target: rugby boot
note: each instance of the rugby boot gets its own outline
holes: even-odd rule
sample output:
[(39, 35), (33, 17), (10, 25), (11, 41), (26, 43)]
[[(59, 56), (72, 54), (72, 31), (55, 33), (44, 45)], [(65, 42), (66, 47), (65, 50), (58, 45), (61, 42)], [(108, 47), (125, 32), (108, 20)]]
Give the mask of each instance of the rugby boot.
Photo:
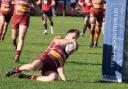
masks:
[(19, 67), (14, 67), (16, 68), (13, 68), (7, 71), (5, 75), (7, 77), (8, 77), (14, 74), (21, 72), (22, 71), (17, 71), (17, 68)]
[(98, 48), (96, 47), (98, 47), (98, 42), (96, 40), (94, 43), (94, 47)]
[(31, 79), (32, 77), (32, 75), (22, 74), (24, 73), (18, 73), (17, 76), (19, 78)]
[(89, 48), (92, 48), (94, 46), (94, 42), (90, 42), (89, 44)]

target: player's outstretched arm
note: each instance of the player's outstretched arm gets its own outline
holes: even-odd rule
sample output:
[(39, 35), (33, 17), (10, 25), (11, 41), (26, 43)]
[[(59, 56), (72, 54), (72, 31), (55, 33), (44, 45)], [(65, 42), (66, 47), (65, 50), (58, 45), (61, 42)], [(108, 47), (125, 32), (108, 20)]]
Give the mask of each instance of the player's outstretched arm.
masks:
[(64, 67), (59, 67), (57, 70), (61, 79), (64, 81), (66, 81), (66, 79), (64, 71)]

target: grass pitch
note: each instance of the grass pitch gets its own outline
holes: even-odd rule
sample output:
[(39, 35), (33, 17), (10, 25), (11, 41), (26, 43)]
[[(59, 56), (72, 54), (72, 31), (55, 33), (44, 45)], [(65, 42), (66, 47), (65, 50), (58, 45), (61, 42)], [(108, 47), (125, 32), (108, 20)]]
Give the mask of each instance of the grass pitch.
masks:
[[(11, 43), (11, 27), (10, 25), (5, 39), (3, 42), (0, 42), (0, 89), (124, 89), (128, 88), (128, 85), (123, 83), (119, 84), (120, 83), (102, 83), (100, 82), (101, 78), (101, 74), (102, 52), (103, 36), (101, 34), (99, 42), (99, 47), (97, 48), (88, 48), (89, 38), (89, 32), (87, 29), (85, 37), (79, 39), (79, 45), (80, 45), (79, 49), (76, 53), (69, 57), (66, 64), (65, 65), (65, 70), (68, 81), (64, 82), (59, 79), (58, 81), (51, 82), (47, 83), (34, 81), (23, 79), (19, 79), (14, 77), (6, 78), (4, 74), (5, 74), (5, 71), (12, 67), (17, 66), (23, 64), (15, 64), (14, 61), (14, 56), (15, 52), (13, 47)], [(29, 29), (27, 33), (25, 41), (25, 45), (20, 59), (23, 63), (28, 63), (32, 61), (35, 57), (47, 48), (50, 42), (54, 36), (50, 34), (50, 29), (47, 36), (43, 35), (43, 29), (42, 22), (40, 17), (31, 17), (31, 20)], [(82, 29), (83, 22), (83, 18), (79, 17), (54, 17), (55, 35), (59, 34), (64, 35), (68, 29), (73, 28)], [(32, 74), (39, 75), (39, 72), (28, 72)]]

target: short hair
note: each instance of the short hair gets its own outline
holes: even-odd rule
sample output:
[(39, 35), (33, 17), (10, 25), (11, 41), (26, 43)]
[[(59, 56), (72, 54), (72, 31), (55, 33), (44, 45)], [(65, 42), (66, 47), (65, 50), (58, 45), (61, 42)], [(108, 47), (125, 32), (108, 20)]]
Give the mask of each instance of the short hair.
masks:
[(76, 38), (79, 38), (80, 34), (80, 31), (77, 29), (69, 29), (66, 34), (71, 33), (76, 33)]

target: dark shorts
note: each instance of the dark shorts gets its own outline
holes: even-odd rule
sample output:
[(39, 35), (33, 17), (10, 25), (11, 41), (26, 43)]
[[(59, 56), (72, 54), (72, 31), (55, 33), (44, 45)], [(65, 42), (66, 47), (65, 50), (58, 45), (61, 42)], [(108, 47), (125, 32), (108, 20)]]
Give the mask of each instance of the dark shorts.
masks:
[(4, 16), (5, 20), (5, 22), (9, 23), (11, 19), (12, 15), (11, 13), (7, 14), (4, 14), (0, 12), (0, 15), (3, 16)]
[(22, 15), (24, 16), (20, 15), (13, 15), (12, 22), (12, 28), (14, 29), (18, 29), (19, 27), (19, 25), (26, 25), (24, 26), (29, 27), (29, 24), (30, 16)]
[(76, 6), (76, 3), (71, 3), (70, 7), (71, 6), (73, 8), (77, 7)]
[(52, 10), (48, 11), (42, 11), (45, 13), (43, 14), (49, 17), (52, 17), (53, 15)]
[(41, 60), (43, 64), (42, 70), (41, 70), (43, 73), (44, 76), (46, 73), (46, 72), (51, 71), (53, 71), (57, 73), (57, 67), (55, 62), (50, 56), (45, 54), (46, 53), (41, 53), (43, 54), (38, 55), (36, 59), (37, 60)]
[(83, 14), (82, 12), (83, 17), (87, 17), (90, 18), (90, 13), (83, 12)]
[(97, 10), (92, 8), (90, 12), (92, 14), (94, 14), (92, 15), (96, 18), (98, 22), (102, 22), (103, 20), (104, 14), (102, 9)]

